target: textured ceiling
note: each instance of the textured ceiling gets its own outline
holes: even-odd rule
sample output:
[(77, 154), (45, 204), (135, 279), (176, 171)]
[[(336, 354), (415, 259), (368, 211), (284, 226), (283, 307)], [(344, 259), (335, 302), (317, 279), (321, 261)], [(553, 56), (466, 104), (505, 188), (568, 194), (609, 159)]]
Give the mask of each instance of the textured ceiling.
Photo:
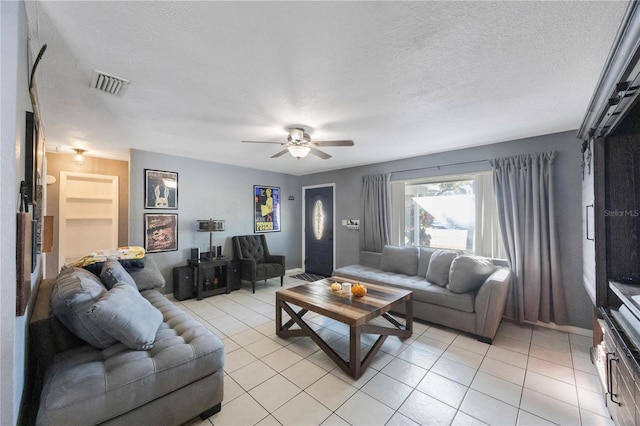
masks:
[[(48, 149), (68, 152), (73, 147), (88, 149), (88, 155), (128, 159), (128, 148), (133, 148), (299, 175), (575, 129), (579, 127), (625, 10), (627, 2), (238, 2), (28, 1), (27, 10), (33, 55), (45, 42), (49, 45), (37, 73), (36, 82)], [(311, 155), (299, 161), (288, 155), (270, 160), (281, 146), (244, 144), (240, 140), (285, 141), (290, 125), (305, 125), (313, 140), (353, 139), (356, 147), (324, 148), (334, 157), (325, 161)], [(105, 94), (89, 87), (94, 68), (132, 81), (122, 97)]]

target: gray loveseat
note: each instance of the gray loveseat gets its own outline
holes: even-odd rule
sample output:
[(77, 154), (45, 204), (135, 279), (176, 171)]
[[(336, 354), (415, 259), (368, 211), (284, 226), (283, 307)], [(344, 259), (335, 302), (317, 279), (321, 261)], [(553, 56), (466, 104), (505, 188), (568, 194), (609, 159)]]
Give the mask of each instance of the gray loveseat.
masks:
[(449, 327), (477, 335), (480, 340), (490, 344), (496, 333), (502, 318), (512, 274), (506, 261), (472, 256), (466, 256), (454, 251), (428, 248), (385, 246), (382, 253), (360, 251), (359, 264), (342, 267), (335, 270), (332, 275), (347, 279), (397, 287), (413, 291), (413, 314), (415, 318)]
[(30, 324), (32, 362), (42, 385), (36, 425), (152, 424), (157, 425), (178, 425), (198, 416), (207, 417), (220, 411), (223, 394), (223, 381), (224, 349), (222, 341), (202, 324), (194, 320), (155, 289), (165, 283), (153, 259), (146, 256), (143, 268), (133, 268), (129, 274), (140, 291), (129, 288), (122, 282), (115, 283), (108, 293), (115, 289), (125, 290), (128, 297), (141, 298), (143, 307), (157, 311), (157, 331), (153, 331), (145, 350), (130, 349), (131, 342), (95, 343), (105, 347), (96, 347), (79, 338), (54, 314), (57, 297), (72, 285), (78, 284), (77, 293), (83, 297), (97, 288), (89, 272), (80, 268), (63, 269), (56, 280), (45, 280), (40, 284)]

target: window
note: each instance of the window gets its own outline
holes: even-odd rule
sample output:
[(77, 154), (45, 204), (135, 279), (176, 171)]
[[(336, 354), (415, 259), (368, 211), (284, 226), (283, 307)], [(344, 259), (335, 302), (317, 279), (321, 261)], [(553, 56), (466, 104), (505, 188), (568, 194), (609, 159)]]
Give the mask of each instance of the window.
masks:
[(443, 248), (471, 251), (474, 249), (475, 217), (475, 207), (474, 184), (473, 179), (427, 183), (405, 184), (405, 222), (404, 245), (410, 245)]
[(317, 200), (314, 205), (313, 210), (313, 230), (316, 240), (321, 240), (323, 235), (324, 228), (325, 222), (325, 218), (323, 204), (321, 200)]
[(504, 258), (505, 254), (500, 236), (491, 175), (487, 173), (479, 174), (433, 178), (408, 182), (393, 182), (393, 224), (397, 232), (392, 236), (395, 242), (404, 245), (421, 246), (448, 249), (453, 249), (490, 257)]

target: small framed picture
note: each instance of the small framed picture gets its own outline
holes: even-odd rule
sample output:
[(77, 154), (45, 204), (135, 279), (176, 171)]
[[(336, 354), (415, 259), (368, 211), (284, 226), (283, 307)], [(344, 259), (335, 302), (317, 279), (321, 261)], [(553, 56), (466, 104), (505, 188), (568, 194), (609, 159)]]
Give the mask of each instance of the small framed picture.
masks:
[(260, 186), (254, 185), (254, 232), (258, 233), (271, 232), (277, 232), (281, 230), (280, 211), (280, 187)]
[(178, 173), (174, 172), (164, 171), (145, 169), (145, 209), (167, 209), (171, 210), (178, 209)]
[(178, 250), (178, 213), (172, 213), (156, 214), (154, 213), (144, 214), (145, 230), (144, 240), (145, 244), (144, 248), (148, 252), (157, 252), (174, 251)]

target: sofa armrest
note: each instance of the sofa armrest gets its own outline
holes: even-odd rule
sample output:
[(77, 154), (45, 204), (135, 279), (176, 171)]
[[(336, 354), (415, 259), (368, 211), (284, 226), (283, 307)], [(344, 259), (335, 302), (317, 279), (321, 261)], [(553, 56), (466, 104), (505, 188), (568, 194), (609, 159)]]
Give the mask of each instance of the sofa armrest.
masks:
[(359, 256), (359, 265), (366, 266), (375, 268), (380, 269), (381, 261), (382, 257), (382, 253), (367, 251), (360, 251)]
[(241, 278), (250, 281), (254, 280), (256, 275), (256, 261), (251, 259), (239, 259), (241, 275)]
[(66, 328), (53, 314), (51, 307), (51, 302), (52, 292), (55, 282), (53, 279), (45, 279), (39, 284), (29, 326), (30, 330), (29, 334), (31, 345), (29, 352), (35, 356), (35, 361), (42, 373), (48, 368), (56, 354), (87, 344)]
[(283, 268), (283, 272), (285, 268), (285, 256), (283, 255), (272, 255), (270, 254), (265, 256), (265, 262), (268, 263), (274, 263), (281, 264)]
[(476, 296), (475, 303), (475, 311), (477, 315), (476, 330), (476, 334), (491, 340), (495, 335), (502, 319), (512, 275), (511, 271), (507, 268), (497, 268), (492, 275), (488, 277), (480, 288)]

